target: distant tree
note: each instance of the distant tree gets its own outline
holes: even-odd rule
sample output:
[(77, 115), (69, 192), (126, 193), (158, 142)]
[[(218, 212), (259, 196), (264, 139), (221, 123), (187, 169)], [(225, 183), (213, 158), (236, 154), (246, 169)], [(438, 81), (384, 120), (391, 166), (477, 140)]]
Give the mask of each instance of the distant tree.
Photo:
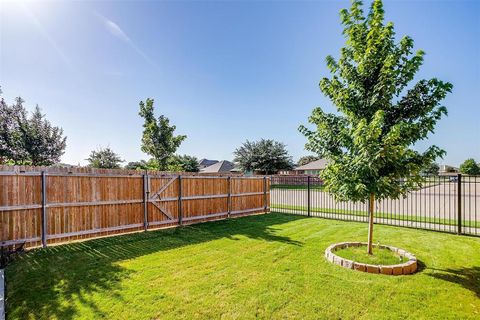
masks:
[(199, 172), (199, 169), (198, 160), (196, 157), (185, 155), (173, 155), (169, 160), (168, 170), (170, 171), (179, 172)]
[(28, 120), (26, 125), (20, 125), (23, 136), (24, 146), (29, 157), (33, 165), (51, 165), (60, 161), (60, 158), (63, 154), (66, 147), (66, 137), (63, 137), (63, 130), (58, 127), (52, 126), (50, 122), (45, 119), (45, 115), (41, 113), (40, 109), (37, 105), (32, 115)]
[(438, 176), (440, 168), (437, 162), (432, 162), (423, 169), (422, 168), (421, 174), (423, 175), (434, 176)]
[(66, 147), (66, 137), (63, 137), (63, 130), (59, 127), (54, 126), (46, 119), (44, 114), (41, 113), (40, 108), (36, 106), (34, 112), (29, 116), (27, 111), (23, 105), (24, 100), (19, 97), (15, 100), (15, 105), (8, 106), (2, 98), (0, 102), (0, 162), (4, 163), (19, 164), (41, 165), (48, 166), (58, 162), (63, 154)]
[(0, 163), (3, 164), (7, 163), (10, 164), (19, 164), (27, 158), (27, 154), (22, 145), (23, 141), (20, 129), (19, 128), (19, 123), (18, 119), (22, 119), (26, 118), (26, 110), (21, 105), (22, 100), (17, 99), (17, 103), (11, 106), (7, 105), (3, 98), (0, 101)]
[(292, 159), (289, 155), (284, 144), (273, 140), (262, 139), (254, 142), (248, 141), (248, 140), (235, 150), (234, 155), (235, 156), (234, 161), (239, 168), (241, 168), (244, 172), (251, 171), (258, 171), (265, 174), (271, 174), (276, 173), (281, 170), (289, 170), (293, 168), (293, 164)]
[(307, 155), (309, 156), (304, 156), (299, 159), (297, 164), (298, 166), (302, 166), (314, 161), (319, 160), (320, 158), (319, 156), (311, 155)]
[(473, 159), (472, 158), (465, 160), (460, 166), (460, 171), (462, 174), (471, 175), (480, 175), (480, 168), (479, 164)]
[(369, 202), (368, 254), (372, 253), (374, 210), (374, 199), (397, 198), (422, 185), (421, 170), (445, 152), (434, 145), (421, 154), (410, 147), (418, 141), (427, 138), (428, 134), (433, 132), (437, 121), (447, 113), (445, 106), (438, 106), (452, 88), (451, 84), (435, 79), (419, 81), (411, 87), (407, 88), (422, 64), (424, 52), (418, 51), (412, 55), (413, 41), (408, 35), (396, 42), (393, 23), (384, 24), (384, 13), (382, 0), (373, 1), (368, 15), (364, 15), (361, 1), (353, 0), (350, 11), (343, 9), (340, 13), (346, 45), (341, 49), (339, 61), (328, 55), (326, 61), (332, 77), (320, 80), (320, 89), (336, 107), (339, 113), (326, 113), (320, 108), (315, 108), (308, 121), (316, 126), (316, 130), (312, 130), (300, 125), (300, 130), (308, 139), (306, 149), (317, 154), (325, 155), (329, 163), (321, 175), (325, 183), (325, 189), (333, 194), (339, 200)]
[(131, 170), (146, 170), (148, 166), (147, 162), (144, 160), (140, 160), (142, 161), (138, 161), (128, 162), (124, 167), (124, 169)]
[(159, 170), (167, 170), (169, 158), (172, 157), (182, 142), (186, 139), (186, 135), (181, 135), (175, 136), (173, 132), (177, 129), (175, 125), (170, 125), (169, 119), (163, 115), (159, 116), (158, 121), (154, 115), (154, 100), (149, 98), (145, 102), (141, 101), (139, 114), (144, 120), (142, 142), (141, 150), (154, 158), (158, 162)]
[(104, 148), (100, 148), (97, 150), (93, 150), (90, 155), (86, 160), (90, 161), (89, 162), (89, 166), (95, 168), (113, 169), (117, 169), (121, 167), (120, 164), (125, 161), (121, 159), (119, 155), (114, 152), (108, 147)]
[[(167, 162), (167, 168), (163, 171), (178, 172), (198, 172), (199, 170), (198, 161), (196, 157), (185, 155), (177, 155), (175, 154), (170, 157)], [(147, 161), (143, 160), (140, 161), (130, 162), (125, 166), (125, 169), (150, 170), (160, 170), (160, 167), (157, 161), (153, 157)]]

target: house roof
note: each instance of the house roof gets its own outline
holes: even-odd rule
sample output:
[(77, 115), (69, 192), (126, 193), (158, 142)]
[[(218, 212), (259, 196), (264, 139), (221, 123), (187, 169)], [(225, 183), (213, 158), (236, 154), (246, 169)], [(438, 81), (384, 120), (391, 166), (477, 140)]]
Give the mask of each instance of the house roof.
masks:
[(219, 162), (218, 160), (213, 160), (205, 159), (205, 158), (198, 161), (199, 166), (202, 166), (207, 167)]
[(301, 166), (297, 167), (294, 169), (295, 171), (304, 170), (321, 170), (325, 169), (326, 165), (328, 164), (328, 160), (323, 158), (318, 160), (317, 160)]
[(211, 173), (230, 172), (233, 168), (234, 170), (234, 164), (231, 162), (224, 160), (223, 160), (200, 170), (201, 172), (206, 173)]

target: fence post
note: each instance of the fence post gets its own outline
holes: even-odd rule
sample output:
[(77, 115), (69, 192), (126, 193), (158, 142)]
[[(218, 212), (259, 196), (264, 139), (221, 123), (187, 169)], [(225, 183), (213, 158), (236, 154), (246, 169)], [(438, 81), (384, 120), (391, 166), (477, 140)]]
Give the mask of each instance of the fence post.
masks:
[(231, 176), (228, 176), (227, 179), (227, 190), (227, 218), (230, 218), (231, 210)]
[(182, 177), (180, 174), (178, 177), (178, 221), (179, 225), (182, 225), (182, 217), (183, 213), (182, 204)]
[(143, 200), (144, 208), (143, 213), (144, 217), (143, 218), (144, 226), (144, 230), (147, 231), (148, 229), (148, 192), (149, 194), (148, 185), (148, 173), (144, 174), (143, 175)]
[(42, 212), (42, 224), (41, 233), (42, 231), (41, 238), (43, 248), (47, 247), (47, 226), (48, 228), (47, 221), (47, 199), (46, 178), (46, 172), (42, 170), (41, 175), (41, 190)]
[(268, 212), (267, 211), (267, 178), (268, 177), (264, 176), (264, 205), (264, 213)]
[(308, 176), (307, 179), (307, 213), (309, 217), (311, 216), (310, 197), (311, 185), (310, 176)]
[(457, 233), (460, 234), (462, 233), (462, 186), (462, 176), (463, 175), (459, 174), (457, 176), (457, 207), (458, 225), (458, 229)]

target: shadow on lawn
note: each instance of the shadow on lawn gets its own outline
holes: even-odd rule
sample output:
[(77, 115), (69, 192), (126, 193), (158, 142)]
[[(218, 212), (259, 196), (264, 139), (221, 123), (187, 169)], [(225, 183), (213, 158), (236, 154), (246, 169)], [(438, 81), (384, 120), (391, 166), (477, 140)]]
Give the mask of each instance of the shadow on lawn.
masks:
[(454, 283), (458, 284), (469, 290), (473, 292), (480, 298), (480, 266), (476, 266), (469, 268), (447, 269), (431, 269), (436, 272), (428, 274), (435, 278)]
[(78, 316), (78, 311), (72, 300), (77, 298), (80, 303), (94, 313), (95, 318), (106, 317), (91, 298), (97, 291), (107, 291), (120, 303), (126, 302), (115, 291), (120, 289), (121, 280), (130, 276), (131, 272), (115, 262), (157, 252), (224, 238), (235, 240), (240, 235), (253, 239), (258, 239), (271, 242), (279, 242), (291, 245), (302, 245), (302, 243), (283, 236), (275, 235), (274, 226), (297, 220), (304, 219), (304, 217), (284, 214), (270, 214), (197, 224), (178, 228), (138, 233), (57, 246), (39, 250), (34, 250), (22, 256), (7, 267), (7, 310), (11, 318), (48, 318), (71, 319)]

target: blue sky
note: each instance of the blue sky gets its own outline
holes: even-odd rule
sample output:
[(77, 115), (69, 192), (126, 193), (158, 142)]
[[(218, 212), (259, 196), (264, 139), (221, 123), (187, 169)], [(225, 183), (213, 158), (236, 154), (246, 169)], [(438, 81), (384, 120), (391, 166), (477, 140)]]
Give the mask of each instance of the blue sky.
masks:
[[(109, 146), (126, 160), (131, 161), (148, 158), (140, 150), (142, 123), (138, 115), (138, 102), (148, 97), (154, 98), (157, 112), (165, 114), (177, 127), (177, 133), (189, 136), (178, 152), (214, 159), (232, 159), (233, 150), (247, 139), (271, 138), (284, 142), (295, 160), (307, 153), (303, 148), (306, 139), (297, 131), (299, 124), (305, 123), (313, 107), (321, 106), (328, 111), (335, 110), (318, 88), (318, 81), (328, 74), (325, 64), (326, 54), (337, 56), (343, 41), (338, 15), (339, 9), (350, 6), (348, 1), (227, 1), (223, 2), (99, 1), (82, 2), (66, 1), (0, 1), (0, 84), (5, 99), (11, 104), (16, 96), (23, 96), (29, 109), (38, 104), (53, 123), (62, 126), (67, 137), (67, 148), (62, 160), (67, 163), (84, 163), (90, 151), (101, 146)], [(408, 33), (415, 40), (416, 48), (426, 50), (425, 63), (418, 75), (417, 79), (436, 77), (454, 84), (454, 92), (444, 101), (450, 115), (440, 122), (434, 135), (429, 140), (416, 145), (420, 150), (433, 143), (445, 149), (448, 155), (439, 162), (457, 165), (466, 158), (473, 157), (480, 161), (480, 1), (385, 1), (386, 19), (394, 22), (398, 38)]]

